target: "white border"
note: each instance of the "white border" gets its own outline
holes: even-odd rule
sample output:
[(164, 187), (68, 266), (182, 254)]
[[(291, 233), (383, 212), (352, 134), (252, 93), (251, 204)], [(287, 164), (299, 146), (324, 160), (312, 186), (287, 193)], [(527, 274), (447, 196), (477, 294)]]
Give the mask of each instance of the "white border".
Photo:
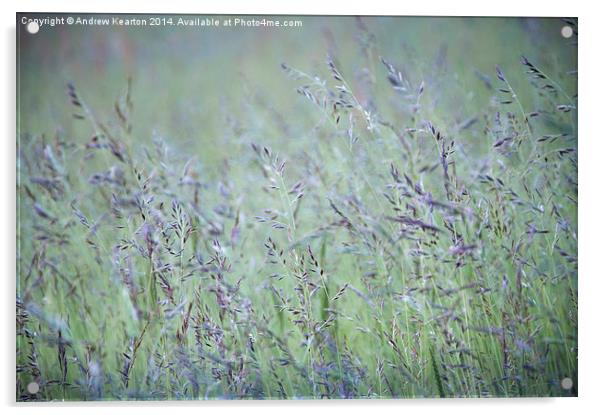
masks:
[[(535, 411), (549, 414), (586, 413), (595, 406), (599, 395), (602, 375), (599, 350), (601, 344), (600, 323), (602, 296), (602, 267), (596, 259), (602, 249), (601, 202), (602, 131), (599, 112), (602, 105), (600, 47), (595, 40), (601, 39), (599, 16), (591, 2), (502, 0), (493, 2), (460, 0), (442, 1), (408, 1), (376, 0), (328, 2), (317, 0), (306, 0), (292, 4), (281, 0), (268, 0), (207, 2), (172, 0), (161, 2), (127, 2), (123, 0), (107, 0), (95, 3), (69, 0), (38, 1), (23, 0), (12, 6), (2, 2), (2, 89), (5, 93), (1, 114), (4, 131), (0, 153), (2, 169), (0, 194), (2, 242), (0, 250), (2, 268), (3, 294), (2, 319), (5, 329), (0, 345), (2, 362), (0, 380), (1, 405), (7, 407), (4, 413), (41, 411), (52, 414), (103, 414), (110, 410), (134, 412), (163, 415), (170, 408), (181, 413), (204, 411), (219, 413), (270, 413), (305, 414), (316, 411), (343, 411), (361, 413), (371, 410), (388, 413), (407, 411), (424, 413), (463, 414), (506, 414), (516, 411)], [(579, 16), (579, 130), (579, 363), (579, 398), (555, 399), (421, 400), (397, 401), (305, 402), (214, 402), (146, 403), (127, 404), (117, 403), (70, 404), (16, 405), (14, 375), (15, 214), (15, 15), (16, 11), (65, 12), (83, 12), (280, 14), (416, 15), (486, 16)]]

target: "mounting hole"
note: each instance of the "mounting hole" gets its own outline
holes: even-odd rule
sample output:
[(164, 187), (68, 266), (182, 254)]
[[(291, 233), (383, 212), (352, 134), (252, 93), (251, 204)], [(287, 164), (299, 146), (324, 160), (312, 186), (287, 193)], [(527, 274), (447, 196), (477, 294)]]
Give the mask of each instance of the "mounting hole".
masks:
[(568, 38), (572, 37), (573, 33), (573, 29), (569, 26), (563, 26), (561, 30), (561, 34), (564, 38)]
[(31, 34), (35, 34), (39, 31), (40, 27), (38, 23), (34, 21), (30, 21), (26, 26), (27, 31)]
[(566, 390), (570, 390), (572, 388), (573, 384), (573, 382), (571, 378), (567, 377), (561, 380), (561, 387)]
[(38, 393), (40, 388), (38, 383), (36, 382), (32, 382), (27, 385), (27, 391), (31, 394), (36, 394)]

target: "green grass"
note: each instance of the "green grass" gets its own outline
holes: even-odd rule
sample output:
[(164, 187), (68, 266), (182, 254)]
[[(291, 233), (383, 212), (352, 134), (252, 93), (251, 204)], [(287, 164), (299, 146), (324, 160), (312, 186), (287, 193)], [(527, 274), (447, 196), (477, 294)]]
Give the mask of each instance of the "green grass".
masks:
[[(17, 400), (235, 399), (573, 396), (577, 394), (577, 156), (576, 46), (560, 36), (561, 19), (331, 18), (302, 16), (303, 28), (284, 30), (85, 29), (58, 27), (32, 36), (19, 32), (18, 161)], [(35, 381), (41, 386), (37, 395), (27, 393), (27, 385)], [(559, 383), (568, 376), (576, 386), (567, 391)]]

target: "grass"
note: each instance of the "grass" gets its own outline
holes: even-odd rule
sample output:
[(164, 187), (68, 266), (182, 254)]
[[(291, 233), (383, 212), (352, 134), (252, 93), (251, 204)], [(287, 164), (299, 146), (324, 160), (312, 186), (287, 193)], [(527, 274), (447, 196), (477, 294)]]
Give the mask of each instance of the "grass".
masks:
[[(37, 39), (19, 32), (17, 332), (17, 400), (241, 399), (577, 396), (577, 148), (576, 45), (560, 37), (560, 27), (577, 21), (556, 19), (304, 18), (304, 29), (246, 34), (88, 30), (60, 28)], [(570, 391), (560, 387), (563, 378), (574, 380)], [(31, 381), (40, 385), (37, 393), (27, 392)], [(42, 54), (52, 44), (56, 53)]]

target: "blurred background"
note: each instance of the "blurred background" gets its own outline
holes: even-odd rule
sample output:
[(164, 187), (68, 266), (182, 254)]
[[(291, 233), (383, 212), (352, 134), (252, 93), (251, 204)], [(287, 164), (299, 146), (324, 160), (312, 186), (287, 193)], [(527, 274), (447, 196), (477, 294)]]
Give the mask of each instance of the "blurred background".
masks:
[[(133, 79), (132, 99), (135, 106), (131, 119), (136, 139), (145, 144), (155, 135), (163, 136), (174, 146), (198, 150), (200, 159), (210, 163), (216, 152), (233, 150), (214, 144), (236, 141), (236, 135), (267, 136), (277, 132), (282, 146), (299, 137), (322, 116), (314, 111), (315, 118), (291, 117), (291, 113), (307, 112), (307, 102), (295, 92), (296, 85), (282, 72), (281, 63), (329, 80), (326, 58), (329, 54), (336, 59), (360, 100), (367, 96), (366, 77), (378, 89), (389, 89), (384, 66), (379, 63), (380, 55), (395, 64), (417, 85), (424, 80), (427, 92), (424, 99), (446, 109), (444, 122), (463, 120), (472, 116), (489, 103), (492, 95), (487, 83), (495, 81), (495, 65), (500, 64), (517, 91), (529, 83), (519, 58), (524, 55), (553, 71), (550, 75), (576, 86), (576, 77), (567, 77), (566, 71), (576, 67), (576, 47), (566, 47), (575, 40), (561, 37), (562, 20), (541, 18), (465, 18), (272, 16), (274, 20), (302, 20), (302, 27), (285, 28), (197, 27), (109, 27), (43, 26), (36, 35), (28, 34), (24, 25), (19, 24), (19, 86), (20, 130), (33, 134), (54, 134), (58, 131), (75, 140), (89, 140), (73, 121), (65, 92), (67, 82), (72, 82), (101, 120), (112, 110), (114, 100), (122, 93), (129, 76)], [(528, 107), (532, 97), (525, 95), (520, 98)], [(170, 16), (176, 21), (180, 16)]]

